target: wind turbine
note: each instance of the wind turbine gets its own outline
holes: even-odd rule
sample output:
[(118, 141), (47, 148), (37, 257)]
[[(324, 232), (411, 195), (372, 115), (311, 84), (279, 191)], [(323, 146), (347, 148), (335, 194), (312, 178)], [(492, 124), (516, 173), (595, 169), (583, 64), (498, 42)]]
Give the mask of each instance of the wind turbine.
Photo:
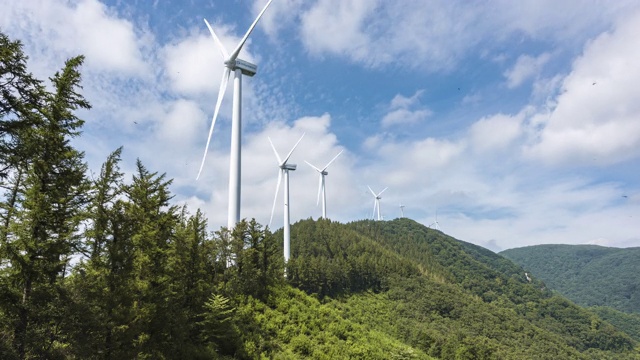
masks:
[(399, 205), (401, 212), (401, 218), (404, 218), (404, 210), (405, 206), (401, 204)]
[(283, 160), (281, 159), (270, 138), (269, 141), (278, 161), (279, 170), (278, 179), (269, 225), (272, 223), (277, 197), (282, 179), (284, 176), (284, 222), (283, 226), (284, 236), (284, 256), (285, 264), (287, 263), (290, 257), (290, 218), (289, 195), (289, 171), (296, 171), (296, 165), (287, 163), (291, 155), (304, 136), (304, 133)]
[(316, 167), (307, 161), (305, 159), (305, 162), (319, 173), (319, 185), (317, 199), (317, 206), (319, 202), (322, 193), (322, 216), (325, 220), (327, 218), (326, 211), (326, 203), (325, 180), (325, 176), (329, 174), (326, 170), (333, 161), (337, 159), (339, 155), (344, 151), (342, 149), (326, 166), (320, 169)]
[(374, 202), (373, 213), (372, 218), (374, 218), (376, 214), (376, 209), (377, 211), (377, 220), (382, 220), (382, 218), (380, 214), (380, 204), (381, 194), (389, 188), (387, 187), (378, 193), (377, 194), (368, 186), (369, 189), (371, 193), (374, 197)]
[(439, 229), (438, 216), (438, 211), (436, 208), (436, 211), (435, 222), (430, 225), (429, 224), (429, 228), (433, 228), (433, 229), (441, 231), (440, 227)]
[(215, 108), (201, 165), (196, 179), (199, 178), (204, 166), (213, 131), (226, 90), (229, 78), (232, 70), (234, 74), (234, 83), (231, 140), (229, 184), (228, 227), (230, 231), (240, 219), (241, 177), (241, 121), (242, 75), (246, 75), (251, 77), (255, 75), (257, 71), (257, 65), (248, 62), (237, 58), (247, 39), (266, 10), (273, 0), (269, 0), (252, 24), (233, 52), (229, 54), (212, 28), (206, 19), (204, 20), (222, 55), (223, 55), (225, 67), (223, 73)]

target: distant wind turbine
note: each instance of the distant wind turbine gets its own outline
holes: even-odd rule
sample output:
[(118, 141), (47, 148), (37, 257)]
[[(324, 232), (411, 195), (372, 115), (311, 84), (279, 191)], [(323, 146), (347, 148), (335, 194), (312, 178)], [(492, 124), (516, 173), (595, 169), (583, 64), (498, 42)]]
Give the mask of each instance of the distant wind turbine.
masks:
[(404, 210), (405, 206), (401, 204), (399, 205), (401, 213), (401, 218), (404, 218)]
[(325, 180), (325, 176), (329, 174), (326, 170), (332, 162), (336, 160), (343, 151), (342, 149), (324, 168), (320, 169), (312, 164), (305, 160), (305, 162), (319, 173), (319, 183), (317, 199), (317, 206), (319, 202), (322, 194), (322, 216), (325, 220), (327, 218), (326, 209), (326, 203)]
[(381, 194), (389, 188), (387, 187), (385, 188), (377, 194), (368, 186), (369, 189), (371, 193), (374, 197), (374, 202), (373, 213), (372, 218), (375, 218), (376, 214), (376, 210), (377, 212), (377, 220), (382, 220), (382, 218), (380, 214), (380, 204)]
[(284, 222), (283, 226), (284, 238), (284, 256), (285, 264), (287, 263), (290, 257), (290, 218), (289, 195), (289, 171), (295, 171), (297, 166), (294, 164), (288, 164), (287, 162), (295, 149), (305, 135), (303, 134), (283, 160), (281, 159), (270, 138), (269, 141), (277, 159), (279, 168), (278, 179), (269, 225), (270, 226), (272, 222), (278, 193), (279, 193), (279, 189), (283, 176), (284, 178)]
[(224, 97), (231, 72), (234, 71), (234, 83), (231, 142), (229, 183), (228, 228), (230, 231), (240, 219), (241, 177), (241, 125), (242, 75), (246, 75), (251, 77), (255, 75), (257, 71), (257, 65), (248, 62), (237, 58), (246, 41), (260, 19), (273, 0), (269, 0), (252, 24), (240, 42), (230, 55), (206, 19), (204, 20), (224, 59), (225, 69), (224, 69), (213, 116), (203, 157), (200, 168), (198, 172), (197, 179), (199, 178), (203, 169), (215, 124), (217, 119), (222, 101)]
[(438, 211), (436, 208), (435, 222), (430, 225), (429, 224), (429, 228), (433, 228), (433, 229), (441, 231), (440, 227), (439, 229), (438, 216)]

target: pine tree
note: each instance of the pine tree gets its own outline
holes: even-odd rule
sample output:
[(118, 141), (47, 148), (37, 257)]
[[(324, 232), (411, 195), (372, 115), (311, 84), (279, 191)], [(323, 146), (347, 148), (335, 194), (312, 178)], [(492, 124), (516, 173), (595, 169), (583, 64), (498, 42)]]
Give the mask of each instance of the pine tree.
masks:
[[(16, 301), (12, 304), (2, 303), (4, 313), (12, 320), (14, 329), (12, 345), (18, 358), (39, 357), (55, 357), (61, 340), (59, 327), (64, 317), (65, 293), (62, 283), (68, 262), (78, 242), (78, 233), (87, 187), (83, 154), (70, 146), (70, 139), (78, 135), (83, 122), (73, 112), (79, 108), (89, 108), (88, 104), (77, 91), (80, 86), (80, 74), (78, 70), (84, 60), (81, 56), (67, 61), (63, 70), (51, 78), (54, 89), (52, 93), (39, 94), (43, 99), (26, 102), (32, 104), (41, 101), (43, 105), (37, 109), (37, 117), (31, 112), (28, 119), (32, 126), (16, 133), (20, 137), (14, 144), (20, 144), (20, 161), (10, 161), (6, 163), (14, 166), (14, 180), (6, 206), (4, 231), (2, 239), (7, 265), (2, 274), (9, 290), (9, 298)], [(19, 105), (14, 114), (22, 114), (25, 108)], [(17, 102), (10, 99), (9, 104)]]
[(169, 335), (171, 330), (165, 314), (170, 312), (169, 305), (170, 277), (168, 271), (168, 253), (170, 244), (173, 240), (177, 218), (175, 206), (169, 206), (169, 202), (172, 197), (168, 189), (172, 181), (164, 181), (165, 175), (149, 172), (138, 159), (136, 173), (133, 178), (133, 183), (123, 189), (128, 199), (124, 207), (126, 218), (132, 223), (132, 243), (133, 247), (132, 260), (133, 271), (135, 278), (134, 297), (135, 327), (137, 336), (135, 344), (139, 358), (154, 358), (163, 353), (170, 344)]

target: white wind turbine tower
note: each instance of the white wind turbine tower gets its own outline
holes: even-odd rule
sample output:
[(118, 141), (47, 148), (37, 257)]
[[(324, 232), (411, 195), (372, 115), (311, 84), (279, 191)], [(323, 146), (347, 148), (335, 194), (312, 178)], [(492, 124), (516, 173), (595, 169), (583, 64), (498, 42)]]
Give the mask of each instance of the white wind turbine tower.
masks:
[(304, 136), (304, 133), (283, 160), (281, 159), (270, 138), (269, 141), (278, 161), (279, 170), (278, 179), (269, 225), (272, 223), (277, 197), (282, 179), (284, 176), (284, 222), (283, 226), (284, 238), (284, 256), (285, 264), (287, 263), (290, 257), (290, 218), (289, 195), (289, 171), (296, 171), (296, 165), (287, 163), (291, 155)]
[(401, 204), (399, 205), (401, 213), (401, 218), (404, 218), (404, 210), (405, 206)]
[(273, 0), (269, 0), (252, 24), (240, 42), (231, 54), (229, 54), (212, 28), (206, 19), (204, 20), (209, 30), (224, 58), (225, 69), (224, 69), (213, 116), (201, 165), (198, 174), (197, 179), (199, 178), (204, 166), (214, 127), (227, 86), (230, 75), (233, 70), (234, 73), (234, 84), (230, 159), (229, 188), (228, 223), (228, 229), (231, 230), (240, 219), (241, 177), (241, 115), (242, 75), (246, 75), (251, 77), (255, 75), (257, 71), (257, 66), (253, 64), (238, 58), (238, 56), (247, 39), (266, 10)]
[(372, 218), (375, 218), (376, 212), (377, 210), (377, 220), (382, 220), (382, 218), (380, 214), (380, 204), (381, 194), (389, 188), (387, 187), (378, 193), (377, 194), (368, 186), (369, 189), (371, 193), (374, 197), (374, 202), (373, 213)]
[(439, 229), (438, 216), (438, 211), (436, 208), (435, 222), (430, 225), (429, 224), (429, 228), (433, 228), (433, 229), (441, 231), (440, 227)]
[(317, 206), (319, 202), (322, 194), (322, 216), (325, 220), (327, 218), (326, 209), (326, 201), (325, 180), (325, 176), (329, 174), (326, 170), (333, 161), (337, 159), (339, 155), (344, 151), (342, 149), (326, 166), (321, 169), (316, 167), (307, 161), (305, 159), (305, 162), (319, 173), (319, 185), (317, 199)]

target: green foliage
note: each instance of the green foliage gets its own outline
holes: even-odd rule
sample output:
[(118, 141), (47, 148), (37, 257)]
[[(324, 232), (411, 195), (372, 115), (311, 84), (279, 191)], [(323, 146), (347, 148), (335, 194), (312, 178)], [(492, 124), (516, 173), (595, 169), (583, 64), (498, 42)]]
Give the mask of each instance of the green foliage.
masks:
[(401, 257), (372, 240), (340, 224), (324, 219), (316, 221), (310, 220), (301, 221), (295, 224), (291, 231), (292, 245), (292, 257), (287, 267), (287, 274), (291, 284), (310, 293), (316, 294), (321, 297), (328, 296), (335, 296), (346, 293), (363, 291), (368, 289), (383, 290), (383, 280), (391, 274), (405, 276), (419, 276), (419, 270), (415, 263)]
[(602, 319), (610, 323), (626, 333), (636, 341), (640, 341), (640, 314), (634, 313), (629, 314), (614, 309), (610, 307), (600, 306), (595, 306), (588, 309), (596, 314)]
[(590, 245), (539, 245), (503, 251), (502, 255), (512, 260), (534, 275), (542, 280), (550, 287), (578, 304), (585, 306), (608, 306), (627, 313), (640, 313), (640, 279), (637, 275), (640, 271), (640, 248), (612, 248)]

